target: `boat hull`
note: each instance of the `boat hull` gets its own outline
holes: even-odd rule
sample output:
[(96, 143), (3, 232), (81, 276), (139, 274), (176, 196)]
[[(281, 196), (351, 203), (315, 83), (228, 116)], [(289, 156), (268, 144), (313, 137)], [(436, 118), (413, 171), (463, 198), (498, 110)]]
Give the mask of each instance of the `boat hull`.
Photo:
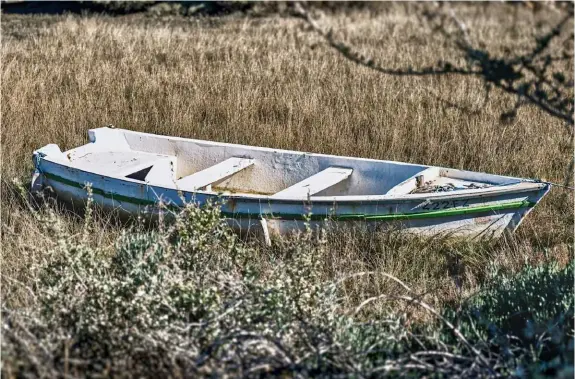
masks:
[(344, 227), (360, 225), (372, 229), (400, 229), (406, 232), (427, 235), (446, 234), (451, 236), (477, 238), (497, 238), (506, 231), (513, 232), (531, 210), (549, 190), (549, 185), (542, 183), (536, 183), (511, 189), (472, 193), (460, 193), (454, 192), (416, 196), (364, 199), (342, 198), (334, 200), (325, 199), (309, 201), (273, 199), (266, 197), (207, 194), (202, 192), (185, 192), (96, 174), (80, 170), (43, 158), (37, 165), (36, 181), (43, 187), (49, 187), (61, 201), (84, 204), (88, 197), (86, 186), (90, 185), (94, 202), (108, 209), (113, 209), (125, 215), (140, 214), (154, 216), (161, 210), (158, 206), (159, 201), (171, 208), (183, 206), (185, 202), (193, 202), (202, 205), (209, 203), (221, 203), (222, 214), (233, 228), (242, 232), (262, 232), (266, 235), (286, 235), (309, 227), (316, 229), (331, 226)]

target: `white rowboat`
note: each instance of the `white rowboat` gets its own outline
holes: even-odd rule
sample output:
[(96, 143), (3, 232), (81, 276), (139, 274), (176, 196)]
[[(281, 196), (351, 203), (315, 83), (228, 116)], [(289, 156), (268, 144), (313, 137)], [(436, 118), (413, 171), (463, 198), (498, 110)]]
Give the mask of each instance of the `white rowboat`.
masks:
[(267, 237), (271, 233), (283, 234), (304, 228), (306, 221), (312, 228), (322, 226), (329, 220), (348, 225), (360, 222), (370, 227), (378, 226), (400, 228), (411, 232), (427, 234), (448, 233), (458, 236), (481, 236), (498, 237), (505, 231), (514, 231), (525, 217), (550, 189), (549, 184), (533, 180), (445, 168), (397, 162), (309, 153), (163, 136), (112, 128), (99, 128), (88, 131), (90, 143), (64, 152), (54, 143), (34, 151), (35, 172), (32, 182), (32, 191), (40, 191), (48, 185), (60, 200), (84, 203), (88, 196), (85, 185), (90, 184), (94, 201), (108, 208), (117, 208), (129, 214), (159, 212), (158, 201), (169, 206), (182, 206), (184, 201), (201, 204), (218, 200), (223, 202), (222, 213), (234, 227), (242, 231), (254, 228), (264, 232)]

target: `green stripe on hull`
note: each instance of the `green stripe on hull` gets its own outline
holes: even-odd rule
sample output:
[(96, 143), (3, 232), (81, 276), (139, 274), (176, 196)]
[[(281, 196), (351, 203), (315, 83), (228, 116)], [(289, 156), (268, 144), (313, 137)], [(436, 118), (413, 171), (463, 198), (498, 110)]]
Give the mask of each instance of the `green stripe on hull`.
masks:
[(465, 208), (455, 208), (442, 210), (405, 214), (399, 214), (366, 216), (366, 220), (386, 220), (391, 219), (395, 220), (398, 219), (405, 220), (427, 218), (432, 218), (465, 215), (483, 212), (490, 212), (515, 209), (534, 206), (535, 204), (528, 201), (514, 201), (516, 202), (511, 202), (494, 205), (488, 205)]
[(500, 211), (532, 207), (536, 204), (528, 201), (516, 201), (495, 205), (490, 205), (462, 208), (458, 208), (443, 210), (402, 214), (398, 213), (394, 214), (375, 215), (355, 214), (329, 215), (324, 215), (312, 214), (308, 216), (297, 214), (281, 214), (277, 213), (271, 214), (258, 214), (222, 212), (223, 217), (238, 218), (261, 217), (271, 219), (298, 220), (304, 220), (308, 219), (315, 220), (322, 220), (329, 219), (337, 221), (394, 221), (435, 218), (466, 215), (490, 212), (490, 213)]
[[(308, 216), (300, 214), (295, 214), (277, 213), (271, 214), (249, 213), (222, 212), (222, 216), (232, 218), (258, 218), (262, 217), (271, 219), (294, 220), (320, 220), (331, 219), (337, 221), (351, 221), (355, 220), (366, 221), (396, 221), (446, 217), (467, 215), (479, 213), (493, 212), (533, 207), (536, 203), (525, 201), (510, 202), (494, 205), (486, 205), (463, 208), (455, 208), (403, 214), (392, 214), (374, 215), (356, 214), (326, 215), (312, 214)], [(137, 198), (113, 193), (97, 188), (92, 187), (92, 193), (117, 201), (126, 202), (138, 205), (157, 205), (156, 201)], [(49, 173), (43, 173), (48, 178), (76, 188), (84, 189), (86, 185)]]
[[(155, 201), (138, 198), (116, 194), (111, 192), (105, 191), (99, 188), (91, 187), (92, 193), (95, 194), (118, 201), (127, 202), (139, 205), (154, 205), (157, 203)], [(85, 189), (86, 185), (49, 173), (43, 173), (48, 178), (76, 188)]]

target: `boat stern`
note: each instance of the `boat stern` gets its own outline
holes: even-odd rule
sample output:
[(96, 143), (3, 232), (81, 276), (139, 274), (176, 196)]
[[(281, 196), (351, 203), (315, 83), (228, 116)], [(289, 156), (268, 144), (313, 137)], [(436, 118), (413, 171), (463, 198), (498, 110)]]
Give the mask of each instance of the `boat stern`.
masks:
[(67, 160), (65, 155), (57, 144), (49, 144), (34, 151), (32, 155), (33, 162), (34, 166), (34, 171), (31, 182), (30, 191), (33, 193), (41, 192), (43, 190), (45, 182), (45, 178), (43, 172), (41, 168), (41, 160), (47, 156), (56, 160)]

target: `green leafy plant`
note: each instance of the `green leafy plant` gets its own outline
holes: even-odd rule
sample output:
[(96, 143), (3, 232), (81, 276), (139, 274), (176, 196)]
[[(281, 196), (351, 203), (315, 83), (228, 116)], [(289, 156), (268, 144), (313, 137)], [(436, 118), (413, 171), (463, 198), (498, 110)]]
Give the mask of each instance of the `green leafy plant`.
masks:
[[(81, 233), (72, 235), (62, 227), (60, 216), (47, 206), (34, 212), (52, 237), (51, 245), (31, 267), (31, 285), (26, 287), (34, 299), (28, 306), (16, 309), (3, 305), (2, 371), (8, 376), (40, 377), (96, 375), (179, 376), (352, 376), (409, 375), (480, 376), (550, 374), (566, 373), (572, 365), (572, 339), (573, 303), (569, 278), (573, 276), (573, 263), (564, 269), (555, 265), (527, 268), (517, 276), (495, 275), (491, 283), (462, 309), (439, 312), (425, 302), (404, 283), (389, 274), (373, 272), (351, 274), (336, 281), (324, 281), (321, 266), (328, 256), (326, 240), (309, 230), (293, 237), (276, 241), (268, 252), (277, 258), (274, 265), (265, 270), (259, 262), (262, 252), (230, 231), (217, 205), (200, 206), (190, 203), (168, 218), (163, 218), (158, 228), (145, 228), (142, 223), (125, 230), (117, 239), (112, 249), (91, 243), (85, 236), (92, 227), (90, 208)], [(396, 282), (401, 292), (380, 294), (363, 300), (359, 306), (352, 308), (341, 297), (344, 284), (367, 275), (382, 275)], [(432, 316), (432, 321), (412, 323), (407, 314), (392, 310), (372, 314), (368, 305), (379, 301), (400, 302), (420, 307)], [(516, 314), (521, 314), (525, 320), (523, 328), (517, 328)]]

